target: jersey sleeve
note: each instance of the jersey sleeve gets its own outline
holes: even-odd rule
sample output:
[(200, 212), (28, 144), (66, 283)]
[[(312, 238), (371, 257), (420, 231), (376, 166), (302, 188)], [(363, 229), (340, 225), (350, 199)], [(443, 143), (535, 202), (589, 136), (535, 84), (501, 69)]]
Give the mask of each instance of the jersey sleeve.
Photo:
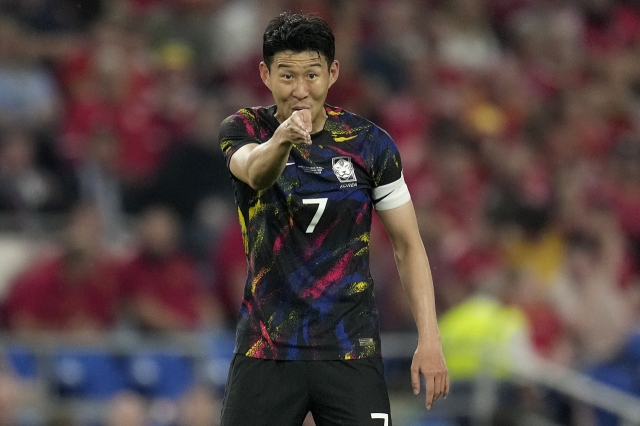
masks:
[(394, 141), (385, 131), (378, 129), (379, 135), (374, 154), (374, 159), (372, 172), (374, 184), (373, 193), (373, 201), (375, 209), (379, 211), (390, 210), (403, 205), (410, 201), (411, 197), (403, 176), (402, 169), (402, 165), (399, 151)]
[(219, 129), (219, 141), (220, 147), (223, 153), (228, 167), (231, 158), (235, 152), (243, 146), (252, 143), (260, 143), (258, 135), (259, 129), (255, 113), (250, 109), (243, 109), (223, 120)]

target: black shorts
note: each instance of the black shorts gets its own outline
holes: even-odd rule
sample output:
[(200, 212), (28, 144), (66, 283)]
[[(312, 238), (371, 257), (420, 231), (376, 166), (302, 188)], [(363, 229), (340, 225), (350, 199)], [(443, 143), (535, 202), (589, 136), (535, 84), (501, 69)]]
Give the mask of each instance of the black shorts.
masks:
[(279, 361), (250, 358), (242, 355), (235, 355), (231, 364), (223, 405), (221, 426), (301, 426), (308, 412), (312, 413), (316, 426), (391, 426), (390, 407), (384, 375), (382, 359), (376, 358), (342, 361)]

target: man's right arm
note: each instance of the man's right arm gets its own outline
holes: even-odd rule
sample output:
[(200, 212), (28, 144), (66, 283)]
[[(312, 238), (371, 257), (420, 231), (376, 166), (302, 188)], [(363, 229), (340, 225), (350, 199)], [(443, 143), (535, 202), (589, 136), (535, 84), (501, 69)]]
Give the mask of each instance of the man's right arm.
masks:
[(242, 146), (231, 157), (229, 167), (232, 174), (237, 178), (256, 190), (269, 187), (276, 181), (284, 169), (292, 146), (296, 144), (310, 144), (311, 117), (308, 110), (296, 111), (276, 129), (272, 138), (262, 144), (252, 143)]

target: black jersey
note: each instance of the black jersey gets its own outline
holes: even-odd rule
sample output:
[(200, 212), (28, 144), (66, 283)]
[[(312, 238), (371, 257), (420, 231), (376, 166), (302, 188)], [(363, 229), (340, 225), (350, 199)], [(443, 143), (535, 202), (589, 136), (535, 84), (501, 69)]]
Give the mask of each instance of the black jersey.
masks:
[[(328, 117), (323, 130), (312, 135), (312, 145), (293, 145), (282, 175), (270, 188), (255, 190), (232, 175), (232, 179), (248, 265), (248, 271), (237, 331), (236, 352), (252, 357), (287, 360), (307, 360), (354, 359), (380, 355), (379, 321), (369, 266), (369, 241), (373, 206), (380, 210), (401, 206), (410, 199), (407, 191), (392, 191), (404, 184), (398, 148), (388, 134), (366, 119), (338, 108), (324, 105)], [(243, 109), (223, 121), (220, 130), (220, 144), (228, 163), (233, 153), (245, 144), (266, 142), (280, 124), (274, 117), (275, 106)]]

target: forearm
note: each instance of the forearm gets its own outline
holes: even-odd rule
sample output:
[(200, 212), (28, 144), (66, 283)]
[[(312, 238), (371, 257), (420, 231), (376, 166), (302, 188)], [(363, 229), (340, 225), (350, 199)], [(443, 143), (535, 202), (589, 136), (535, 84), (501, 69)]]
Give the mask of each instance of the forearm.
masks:
[(417, 328), (420, 342), (440, 341), (435, 305), (435, 300), (433, 284), (428, 260), (422, 243), (414, 242), (411, 246), (395, 248), (394, 253), (401, 282), (410, 304)]
[(296, 111), (277, 128), (271, 139), (263, 143), (246, 145), (237, 150), (231, 158), (230, 169), (234, 176), (246, 183), (256, 190), (266, 188), (274, 184), (284, 169), (292, 147), (295, 143), (311, 144), (311, 138), (309, 133), (311, 129), (311, 119), (309, 110)]
[(158, 331), (171, 331), (189, 329), (189, 320), (178, 314), (168, 307), (164, 306), (159, 302), (151, 298), (142, 296), (137, 299), (134, 306), (137, 319), (142, 326)]
[(402, 206), (391, 210), (377, 212), (389, 236), (393, 247), (395, 259), (402, 285), (408, 298), (417, 327), (420, 341), (425, 342), (439, 341), (439, 334), (435, 306), (434, 291), (430, 267), (426, 253), (420, 234), (412, 202), (408, 202)]
[(247, 182), (253, 189), (262, 189), (271, 186), (278, 178), (284, 169), (292, 146), (290, 142), (284, 141), (280, 138), (274, 135), (274, 137), (268, 141), (255, 147), (247, 156), (244, 168), (246, 174)]
[(413, 356), (411, 367), (411, 382), (414, 394), (418, 394), (421, 388), (420, 375), (424, 376), (426, 393), (425, 406), (430, 410), (432, 405), (441, 395), (446, 397), (449, 391), (449, 379), (446, 364), (442, 350), (436, 315), (433, 285), (427, 256), (419, 235), (407, 240), (407, 245), (396, 245), (394, 251), (400, 277), (414, 316), (419, 334), (417, 346)]

